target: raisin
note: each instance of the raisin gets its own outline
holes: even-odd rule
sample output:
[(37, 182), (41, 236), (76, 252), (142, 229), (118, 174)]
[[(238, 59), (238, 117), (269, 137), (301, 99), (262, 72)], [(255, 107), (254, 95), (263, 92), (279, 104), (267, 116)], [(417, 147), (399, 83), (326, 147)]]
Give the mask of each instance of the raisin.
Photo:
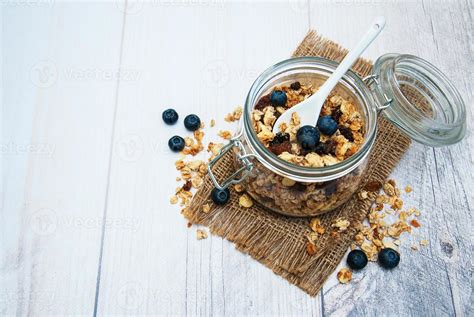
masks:
[(342, 125), (339, 125), (338, 130), (339, 128), (339, 131), (348, 141), (353, 142), (354, 140), (354, 138), (351, 130), (348, 128)]
[(382, 187), (382, 183), (377, 181), (369, 181), (371, 182), (366, 183), (364, 187), (365, 190), (372, 192), (378, 192)]
[(291, 143), (288, 141), (286, 141), (286, 142), (270, 144), (269, 146), (269, 150), (276, 155), (279, 155), (284, 152), (290, 152), (291, 150)]
[(313, 153), (313, 150), (309, 149), (307, 150), (301, 147), (300, 150), (300, 155), (304, 156), (310, 153)]
[(342, 114), (342, 110), (341, 112), (340, 107), (339, 105), (335, 110), (334, 109), (331, 115), (335, 121), (339, 123), (339, 120)]
[(255, 109), (258, 110), (263, 110), (263, 109), (271, 104), (270, 99), (270, 95), (266, 95), (260, 98), (260, 99), (255, 106)]
[(301, 87), (301, 85), (299, 81), (295, 81), (297, 82), (293, 82), (290, 86), (291, 89), (294, 90), (299, 90)]
[(188, 191), (192, 188), (192, 183), (189, 179), (182, 187), (183, 190)]

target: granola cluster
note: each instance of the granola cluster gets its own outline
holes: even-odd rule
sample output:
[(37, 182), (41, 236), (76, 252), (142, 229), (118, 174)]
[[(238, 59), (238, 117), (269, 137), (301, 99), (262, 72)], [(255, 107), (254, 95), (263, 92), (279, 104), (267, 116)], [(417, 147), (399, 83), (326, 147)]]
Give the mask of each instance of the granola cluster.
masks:
[(311, 84), (306, 85), (296, 82), (289, 85), (276, 86), (272, 91), (285, 91), (288, 100), (284, 106), (273, 106), (270, 100), (270, 94), (261, 97), (252, 112), (253, 126), (258, 138), (269, 150), (282, 159), (297, 165), (308, 167), (320, 167), (332, 165), (341, 162), (356, 153), (365, 141), (365, 129), (364, 120), (354, 103), (336, 94), (329, 96), (323, 106), (320, 116), (330, 116), (337, 122), (338, 127), (335, 133), (329, 136), (321, 133), (320, 142), (314, 151), (305, 150), (298, 144), (296, 135), (301, 123), (297, 113), (293, 113), (290, 122), (284, 122), (278, 127), (279, 133), (272, 132), (274, 125), (278, 117), (289, 109), (312, 95), (316, 90)]
[[(362, 200), (375, 198), (375, 202), (368, 214), (366, 219), (357, 229), (358, 231), (351, 246), (352, 250), (359, 248), (367, 255), (368, 260), (373, 262), (377, 261), (377, 256), (380, 251), (385, 248), (389, 248), (399, 251), (401, 244), (401, 237), (403, 233), (411, 234), (413, 230), (421, 227), (419, 220), (421, 212), (415, 208), (404, 208), (400, 190), (393, 179), (389, 179), (384, 185), (378, 182), (369, 182), (358, 194), (358, 198)], [(347, 274), (348, 268), (344, 268), (336, 275), (341, 283), (348, 283), (351, 276)], [(422, 239), (416, 244), (411, 245), (411, 250), (416, 250), (420, 247), (428, 245), (428, 240)], [(412, 190), (410, 186), (405, 186), (405, 193), (409, 194)], [(313, 218), (311, 227), (314, 231), (314, 224), (318, 221)]]

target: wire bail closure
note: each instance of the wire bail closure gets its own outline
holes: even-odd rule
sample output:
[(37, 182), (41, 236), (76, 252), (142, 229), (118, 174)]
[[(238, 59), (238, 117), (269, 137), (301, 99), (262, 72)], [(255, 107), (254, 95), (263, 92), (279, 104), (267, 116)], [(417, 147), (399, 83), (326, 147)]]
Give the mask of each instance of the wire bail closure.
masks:
[(388, 98), (387, 94), (382, 90), (380, 82), (378, 81), (379, 75), (375, 74), (373, 74), (367, 76), (363, 78), (363, 80), (369, 88), (374, 82), (375, 84), (379, 90), (383, 92), (383, 96), (385, 100), (384, 104), (381, 106), (377, 106), (378, 111), (379, 110), (383, 110), (391, 106), (393, 100), (392, 98)]
[[(248, 154), (240, 140), (241, 134), (239, 134), (231, 139), (229, 143), (222, 148), (219, 153), (208, 165), (208, 172), (210, 177), (216, 189), (222, 190), (226, 189), (231, 185), (240, 183), (248, 176), (253, 169), (253, 164), (249, 159), (256, 156), (253, 154)], [(228, 152), (237, 147), (236, 157), (242, 165), (241, 167), (226, 179), (224, 180), (222, 184), (219, 184), (215, 176), (212, 171), (213, 166)], [(237, 177), (240, 173), (241, 177)]]

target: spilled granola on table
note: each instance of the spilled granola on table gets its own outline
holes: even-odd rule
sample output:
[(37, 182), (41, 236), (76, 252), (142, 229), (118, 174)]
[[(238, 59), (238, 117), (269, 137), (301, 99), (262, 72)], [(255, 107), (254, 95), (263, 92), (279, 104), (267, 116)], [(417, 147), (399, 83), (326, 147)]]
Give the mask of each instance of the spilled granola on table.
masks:
[[(401, 198), (401, 192), (394, 179), (389, 179), (383, 185), (379, 182), (368, 182), (358, 193), (359, 200), (372, 199), (376, 199), (373, 205), (370, 209), (364, 222), (357, 227), (357, 232), (351, 245), (351, 250), (360, 249), (366, 254), (369, 261), (376, 262), (378, 254), (383, 248), (390, 248), (400, 252), (400, 247), (402, 243), (403, 233), (412, 234), (413, 230), (421, 227), (419, 220), (421, 213), (417, 208), (403, 208), (403, 201)], [(416, 251), (421, 247), (428, 246), (428, 240), (422, 238), (418, 243), (410, 246), (411, 250)], [(337, 275), (340, 282), (345, 284), (349, 281), (342, 276), (348, 276), (346, 272), (349, 268), (343, 268)], [(314, 224), (320, 222), (318, 218), (313, 218), (309, 226), (315, 231)], [(409, 194), (412, 190), (410, 186), (405, 186), (405, 193)], [(339, 222), (337, 221), (332, 226), (334, 227)]]

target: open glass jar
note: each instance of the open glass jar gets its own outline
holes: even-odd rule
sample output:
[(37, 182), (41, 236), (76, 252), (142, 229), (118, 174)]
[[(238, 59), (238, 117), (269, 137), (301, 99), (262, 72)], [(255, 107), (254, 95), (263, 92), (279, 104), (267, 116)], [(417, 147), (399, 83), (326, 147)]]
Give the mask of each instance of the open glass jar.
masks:
[[(252, 112), (258, 100), (276, 86), (297, 81), (307, 83), (318, 88), (337, 67), (337, 63), (323, 58), (313, 57), (292, 58), (281, 62), (264, 71), (256, 80), (248, 93), (238, 134), (231, 141), (209, 165), (210, 176), (216, 188), (222, 189), (234, 184), (241, 183), (254, 200), (273, 211), (290, 216), (312, 216), (324, 213), (334, 209), (346, 202), (359, 187), (377, 134), (377, 117), (381, 114), (414, 140), (432, 146), (441, 146), (456, 143), (462, 139), (466, 130), (466, 109), (460, 94), (441, 71), (423, 59), (410, 55), (386, 54), (377, 59), (372, 70), (372, 74), (363, 79), (352, 71), (348, 71), (333, 91), (354, 104), (362, 115), (365, 125), (365, 141), (356, 153), (341, 162), (333, 165), (315, 168), (296, 165), (283, 160), (266, 148), (257, 137), (252, 121)], [(212, 166), (228, 151), (234, 151), (236, 172), (220, 184), (212, 173)]]

